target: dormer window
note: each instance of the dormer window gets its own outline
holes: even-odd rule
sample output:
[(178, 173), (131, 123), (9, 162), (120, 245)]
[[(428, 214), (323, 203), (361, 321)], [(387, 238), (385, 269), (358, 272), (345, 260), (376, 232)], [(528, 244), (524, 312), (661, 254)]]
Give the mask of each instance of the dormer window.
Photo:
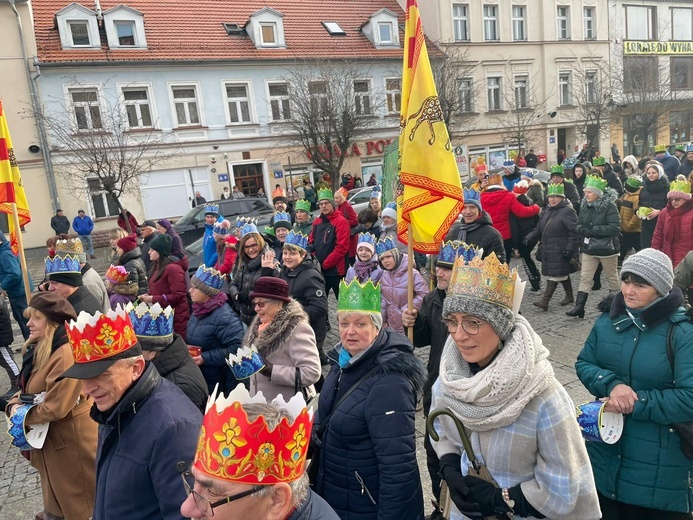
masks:
[(70, 30), (70, 34), (72, 41), (72, 46), (90, 46), (91, 44), (89, 34), (89, 29), (87, 21), (68, 21), (68, 25)]
[(399, 28), (397, 15), (389, 9), (383, 8), (370, 16), (367, 22), (362, 25), (360, 29), (363, 33), (377, 48), (386, 47), (399, 46)]
[(273, 46), (277, 45), (277, 28), (276, 23), (272, 22), (260, 22), (261, 34), (261, 40), (263, 46)]
[(115, 22), (116, 31), (118, 39), (118, 44), (121, 46), (136, 46), (135, 33), (135, 23), (131, 21), (125, 21), (123, 22)]
[(56, 13), (56, 20), (61, 42), (62, 49), (69, 49), (76, 48), (83, 49), (88, 48), (97, 49), (101, 48), (97, 18), (95, 12), (76, 3), (72, 3)]
[(283, 21), (284, 14), (274, 9), (265, 7), (251, 14), (249, 21), (245, 24), (245, 31), (258, 49), (265, 48), (282, 48), (286, 47), (284, 32)]
[(146, 48), (147, 44), (145, 35), (143, 13), (122, 4), (103, 12), (104, 26), (109, 47), (113, 49), (124, 48)]
[(393, 40), (393, 24), (390, 22), (379, 22), (378, 27), (379, 39), (381, 44), (390, 44), (394, 43)]

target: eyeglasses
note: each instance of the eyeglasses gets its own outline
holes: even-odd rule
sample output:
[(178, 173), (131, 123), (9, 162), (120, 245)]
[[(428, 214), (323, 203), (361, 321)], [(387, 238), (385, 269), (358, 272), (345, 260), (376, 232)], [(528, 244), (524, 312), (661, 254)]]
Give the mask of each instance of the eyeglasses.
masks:
[(480, 327), (486, 322), (475, 319), (464, 319), (460, 322), (450, 318), (442, 319), (442, 321), (447, 327), (448, 332), (451, 334), (455, 334), (460, 326), (462, 327), (465, 332), (471, 335), (476, 335), (479, 333)]
[(252, 243), (254, 244), (248, 244), (244, 245), (244, 250), (248, 250), (253, 249), (258, 247), (258, 244), (256, 243)]
[(189, 472), (184, 472), (181, 475), (186, 493), (188, 496), (192, 494), (196, 506), (206, 517), (214, 517), (214, 509), (223, 505), (243, 498), (251, 495), (263, 489), (263, 486), (255, 486), (246, 491), (225, 497), (217, 502), (212, 503), (207, 499), (194, 490), (195, 480), (194, 476)]
[(253, 307), (262, 309), (270, 302), (259, 300), (261, 301), (256, 300), (252, 302)]

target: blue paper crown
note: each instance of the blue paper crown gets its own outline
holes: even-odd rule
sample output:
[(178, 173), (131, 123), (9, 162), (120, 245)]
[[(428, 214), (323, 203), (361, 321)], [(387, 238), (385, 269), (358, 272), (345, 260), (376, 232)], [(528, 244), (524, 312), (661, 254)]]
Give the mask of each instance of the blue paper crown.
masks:
[(278, 211), (279, 212), (275, 212), (274, 217), (273, 224), (275, 225), (279, 222), (287, 222), (290, 226), (291, 224), (291, 218), (288, 212)]
[(230, 354), (226, 361), (237, 381), (247, 379), (264, 368), (265, 364), (263, 360), (254, 347), (246, 347), (238, 350), (235, 354)]
[(225, 236), (230, 232), (229, 228), (227, 228), (221, 225), (223, 221), (216, 223), (213, 228), (213, 233), (221, 236)]
[(463, 191), (463, 194), (465, 203), (468, 202), (477, 201), (480, 205), (481, 201), (480, 199), (481, 195), (481, 192), (473, 189), (469, 189), (465, 188)]
[(358, 238), (357, 244), (359, 245), (363, 243), (367, 243), (372, 245), (375, 249), (377, 243), (377, 239), (376, 239), (375, 235), (372, 234), (367, 232), (361, 232), (363, 233), (359, 233)]
[(386, 204), (386, 208), (390, 208), (396, 210), (397, 208), (397, 206), (395, 202), (389, 202)]
[(441, 246), (437, 262), (439, 263), (448, 264), (451, 268), (455, 262), (456, 258), (460, 257), (464, 258), (465, 262), (470, 262), (479, 252), (479, 248), (465, 243), (461, 241), (450, 241), (441, 243)]
[(204, 208), (205, 214), (210, 213), (219, 214), (219, 205), (215, 204), (206, 204)]
[(395, 249), (397, 248), (395, 243), (392, 238), (388, 236), (384, 239), (380, 240), (376, 243), (376, 254), (379, 255)]
[(248, 218), (241, 228), (241, 237), (249, 233), (253, 232), (257, 233), (258, 229), (256, 223), (257, 221), (253, 219), (249, 218)]
[(206, 267), (205, 264), (201, 264), (194, 275), (194, 277), (208, 286), (218, 290), (221, 290), (223, 283), (223, 275), (219, 271), (215, 269), (210, 267)]
[(150, 338), (163, 338), (172, 336), (173, 332), (174, 310), (169, 306), (162, 308), (160, 304), (156, 303), (150, 306), (142, 302), (135, 307), (132, 303), (128, 303), (125, 309), (128, 313), (136, 336), (142, 336)]
[(503, 162), (503, 167), (513, 167), (514, 169), (515, 164), (512, 160), (507, 160)]
[(288, 246), (288, 244), (296, 246), (306, 251), (308, 250), (308, 243), (309, 237), (299, 231), (298, 232), (292, 229), (286, 236), (284, 244)]
[(246, 224), (248, 220), (247, 217), (237, 217), (235, 223), (235, 227), (240, 229), (241, 228), (242, 228), (244, 224)]
[(58, 273), (81, 274), (80, 262), (77, 255), (60, 255), (56, 254), (53, 258), (47, 257), (45, 259), (45, 271), (47, 275)]
[(371, 194), (371, 198), (376, 198), (380, 199), (382, 196), (382, 191), (380, 186), (378, 185), (377, 185), (373, 187)]

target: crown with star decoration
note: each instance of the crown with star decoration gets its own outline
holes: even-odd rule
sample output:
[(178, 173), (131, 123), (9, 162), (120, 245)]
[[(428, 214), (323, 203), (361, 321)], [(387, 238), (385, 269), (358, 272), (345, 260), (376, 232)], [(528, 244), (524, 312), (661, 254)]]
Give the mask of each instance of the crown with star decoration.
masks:
[(124, 266), (111, 264), (107, 270), (105, 274), (106, 280), (114, 284), (118, 284), (127, 281), (128, 275), (129, 274), (127, 270)]
[(308, 408), (301, 392), (297, 393), (287, 403), (281, 394), (270, 403), (285, 411), (290, 418), (284, 417), (274, 429), (270, 429), (262, 415), (251, 422), (243, 406), (268, 403), (261, 391), (252, 397), (243, 385), (239, 384), (226, 398), (216, 387), (208, 400), (199, 436), (193, 465), (200, 472), (210, 477), (237, 483), (252, 485), (269, 485), (297, 480), (305, 474), (306, 460), (313, 422), (313, 411)]
[(236, 380), (243, 380), (250, 377), (264, 368), (265, 364), (255, 347), (251, 346), (245, 346), (237, 350), (236, 354), (230, 354), (226, 360), (226, 362), (230, 368)]
[(158, 302), (150, 306), (146, 302), (141, 302), (136, 306), (131, 302), (126, 305), (125, 310), (127, 311), (136, 336), (150, 338), (170, 338), (173, 334), (174, 309), (170, 306), (162, 307)]
[(357, 244), (360, 246), (362, 244), (370, 244), (373, 248), (375, 250), (378, 239), (372, 233), (366, 232), (361, 232), (358, 236)]
[(84, 311), (80, 312), (76, 320), (70, 320), (66, 327), (67, 336), (72, 349), (75, 364), (87, 363), (110, 358), (125, 352), (138, 343), (130, 318), (122, 305), (118, 304), (115, 309), (109, 309), (105, 315), (99, 311), (92, 315)]
[(339, 286), (339, 296), (337, 306), (337, 311), (358, 312), (381, 313), (381, 288), (379, 283), (375, 285), (370, 279), (364, 284), (360, 283), (356, 277), (348, 285), (343, 279)]
[(376, 253), (378, 256), (392, 250), (397, 249), (397, 246), (395, 242), (392, 238), (388, 236), (384, 239), (378, 240), (375, 246), (376, 250)]
[(293, 245), (302, 249), (306, 251), (308, 250), (308, 245), (309, 237), (299, 231), (292, 230), (291, 229), (285, 238), (284, 245)]
[(463, 257), (465, 261), (469, 261), (477, 255), (483, 253), (483, 249), (468, 244), (462, 241), (454, 241), (442, 242), (440, 249), (438, 259), (436, 265), (450, 268), (454, 265), (455, 261), (458, 257)]

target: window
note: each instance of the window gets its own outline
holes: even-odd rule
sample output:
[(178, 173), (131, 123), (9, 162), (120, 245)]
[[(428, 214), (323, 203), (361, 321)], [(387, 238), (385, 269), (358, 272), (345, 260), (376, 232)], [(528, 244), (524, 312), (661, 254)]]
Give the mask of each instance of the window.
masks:
[(242, 83), (227, 83), (225, 86), (226, 97), (227, 101), (229, 122), (232, 124), (243, 123), (251, 123), (249, 91), (248, 84)]
[(558, 6), (557, 9), (557, 24), (558, 22), (557, 33), (558, 39), (570, 39), (570, 26), (569, 7), (563, 6)]
[(401, 79), (399, 78), (385, 79), (386, 86), (386, 90), (387, 112), (391, 114), (400, 112), (401, 102)]
[(358, 80), (353, 82), (356, 115), (367, 115), (371, 114), (370, 91), (370, 82), (367, 80)]
[(524, 75), (520, 76), (515, 76), (514, 79), (515, 108), (516, 109), (524, 109), (529, 107), (528, 90), (528, 77)]
[(676, 41), (689, 41), (693, 40), (693, 9), (687, 8), (671, 8), (672, 18), (672, 39)]
[(468, 6), (461, 4), (453, 4), (453, 23), (454, 41), (458, 42), (465, 41), (469, 41), (468, 18)]
[(317, 81), (315, 82), (309, 82), (308, 87), (308, 92), (310, 97), (311, 109), (311, 113), (327, 114), (328, 112), (327, 83), (323, 81)]
[(268, 86), (271, 113), (272, 117), (272, 121), (283, 121), (291, 119), (289, 92), (289, 87), (288, 83), (270, 83)]
[(68, 24), (70, 31), (73, 46), (90, 46), (91, 44), (89, 36), (89, 30), (87, 21), (69, 21)]
[(102, 182), (99, 178), (88, 178), (87, 181), (88, 189), (94, 210), (94, 214), (96, 218), (100, 218), (117, 216), (119, 213), (118, 207), (113, 197), (104, 190)]
[(625, 6), (626, 12), (626, 39), (631, 40), (652, 40), (656, 39), (656, 7), (634, 6)]
[(394, 43), (393, 26), (392, 22), (379, 22), (377, 25), (378, 29), (379, 41), (380, 44), (390, 44)]
[(595, 39), (596, 37), (594, 16), (595, 8), (591, 7), (585, 7), (583, 10), (584, 34), (584, 39)]
[(123, 99), (129, 128), (152, 128), (152, 117), (149, 96), (147, 87), (128, 87), (123, 90)]
[(512, 19), (513, 41), (523, 41), (527, 39), (525, 24), (525, 14), (526, 6), (512, 6)]
[(650, 92), (655, 91), (658, 87), (658, 62), (656, 57), (626, 56), (623, 60), (624, 71), (623, 75), (624, 91), (629, 93), (646, 92)]
[(321, 22), (323, 26), (330, 35), (346, 35), (345, 31), (341, 27), (337, 22)]
[(493, 5), (483, 5), (484, 41), (498, 41), (498, 33), (497, 6)]
[(458, 81), (459, 107), (459, 111), (462, 113), (469, 113), (473, 112), (473, 79), (469, 78), (464, 78), (459, 80)]
[(689, 90), (693, 89), (693, 57), (671, 57), (671, 73), (672, 89), (677, 90)]
[(131, 22), (116, 22), (115, 24), (118, 40), (118, 45), (123, 46), (136, 46), (135, 37), (135, 23), (130, 21)]
[(570, 86), (571, 75), (570, 72), (560, 72), (559, 75), (559, 104), (562, 106), (571, 105)]
[(187, 85), (183, 86), (175, 86), (171, 87), (172, 91), (177, 122), (178, 126), (200, 125), (200, 119), (198, 107), (197, 92), (196, 86), (192, 85)]
[(501, 77), (488, 77), (487, 80), (487, 87), (488, 109), (490, 111), (494, 111), (501, 110), (501, 94), (500, 90), (501, 82)]
[(272, 22), (266, 22), (260, 23), (261, 39), (262, 45), (277, 45), (277, 38), (276, 34), (277, 28), (276, 23)]
[(102, 129), (103, 127), (100, 111), (100, 106), (97, 89), (69, 89), (69, 93), (70, 99), (74, 113), (76, 126), (78, 130), (95, 130)]
[(690, 141), (693, 135), (693, 111), (678, 111), (670, 113), (670, 142), (675, 142), (677, 143)]
[(585, 102), (588, 104), (595, 104), (597, 101), (597, 71), (587, 71), (585, 75)]

